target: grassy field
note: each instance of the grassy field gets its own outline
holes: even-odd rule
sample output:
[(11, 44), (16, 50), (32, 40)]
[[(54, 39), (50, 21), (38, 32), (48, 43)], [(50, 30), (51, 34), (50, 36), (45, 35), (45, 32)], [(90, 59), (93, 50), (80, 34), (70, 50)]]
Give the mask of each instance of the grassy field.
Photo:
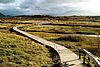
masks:
[(4, 23), (6, 22), (0, 24), (0, 67), (2, 66), (3, 67), (17, 67), (15, 66), (20, 67), (34, 67), (47, 66), (51, 66), (55, 64), (57, 62), (52, 58), (55, 58), (51, 55), (53, 54), (49, 51), (52, 49), (50, 49), (45, 46), (38, 43), (27, 38), (20, 35), (18, 35), (14, 32), (12, 32), (10, 31), (12, 27), (20, 25), (24, 25), (22, 24), (12, 24), (15, 22), (11, 23)]
[[(99, 38), (91, 37), (76, 36), (72, 34), (96, 34), (94, 35), (100, 34), (100, 28), (97, 27), (93, 27), (93, 26), (99, 26), (99, 24), (98, 22), (97, 22), (93, 24), (93, 22), (79, 22), (79, 24), (78, 23), (78, 22), (75, 23), (74, 21), (73, 25), (76, 24), (81, 25), (82, 24), (88, 27), (86, 27), (82, 26), (70, 26), (67, 24), (71, 24), (73, 23), (69, 23), (67, 20), (66, 24), (65, 22), (56, 21), (58, 22), (53, 23), (55, 22), (51, 23), (51, 25), (32, 25), (28, 27), (29, 26), (27, 26), (19, 29), (26, 31), (30, 33), (38, 36), (44, 38), (53, 42), (55, 42), (62, 45), (68, 47), (66, 48), (70, 48), (74, 51), (77, 51), (73, 49), (77, 49), (75, 48), (78, 47), (84, 48), (92, 52), (93, 54), (97, 55), (99, 53), (97, 49), (98, 47), (98, 43), (99, 45), (100, 40)], [(56, 24), (63, 24), (65, 25), (58, 25)], [(87, 26), (92, 26), (92, 27), (90, 27)], [(57, 25), (52, 25), (55, 24)], [(98, 25), (96, 25), (97, 23)]]
[(28, 27), (28, 29), (26, 26), (24, 30), (28, 31), (32, 32), (30, 31), (36, 32), (34, 31), (41, 32), (53, 33), (64, 34), (96, 34), (94, 35), (99, 34), (100, 34), (100, 28), (89, 27), (77, 26), (59, 26), (55, 25), (57, 26), (51, 25), (39, 25), (35, 26), (33, 25), (32, 27)]
[(35, 42), (32, 41), (28, 39), (21, 36), (20, 36), (13, 34), (4, 34), (0, 33), (0, 35), (3, 35), (1, 36), (0, 37), (0, 61), (1, 65), (0, 63), (1, 67), (3, 65), (8, 65), (13, 67), (14, 66), (24, 66), (22, 67), (27, 66), (37, 66), (35, 67), (42, 66), (49, 66), (53, 64), (53, 60), (50, 58), (50, 54), (48, 49), (44, 46)]
[(27, 38), (17, 34), (11, 30), (12, 27), (20, 25), (31, 24), (31, 25), (24, 27), (18, 28), (22, 30), (30, 33), (43, 38), (53, 42), (57, 43), (66, 47), (70, 49), (76, 53), (77, 53), (77, 47), (85, 48), (86, 49), (90, 51), (94, 54), (98, 56), (98, 52), (97, 47), (100, 41), (100, 39), (99, 38), (87, 37), (75, 36), (72, 34), (100, 34), (100, 23), (98, 22), (89, 22), (81, 21), (83, 22), (77, 21), (67, 21), (49, 20), (50, 23), (51, 21), (51, 25), (34, 25), (30, 23), (38, 22), (36, 21), (40, 22), (42, 20), (34, 20), (20, 19), (22, 20), (14, 19), (2, 19), (4, 20), (0, 20), (0, 66), (5, 67), (24, 67), (35, 67), (48, 66), (52, 66), (57, 63), (54, 59), (53, 55), (54, 55), (50, 49), (45, 46), (38, 43)]

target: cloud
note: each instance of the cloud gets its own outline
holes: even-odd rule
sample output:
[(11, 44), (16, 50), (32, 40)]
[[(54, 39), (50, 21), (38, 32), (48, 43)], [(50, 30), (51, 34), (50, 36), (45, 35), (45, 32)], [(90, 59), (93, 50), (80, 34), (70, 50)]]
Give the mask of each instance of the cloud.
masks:
[(14, 0), (0, 0), (0, 3), (7, 3), (14, 2)]
[(79, 6), (82, 6), (78, 4), (80, 4), (89, 1), (87, 0), (0, 0), (0, 12), (1, 12), (7, 15), (73, 15), (73, 14), (77, 15), (81, 15), (83, 12), (83, 15), (87, 13), (88, 12), (92, 13), (92, 12), (85, 10), (81, 10), (83, 9)]

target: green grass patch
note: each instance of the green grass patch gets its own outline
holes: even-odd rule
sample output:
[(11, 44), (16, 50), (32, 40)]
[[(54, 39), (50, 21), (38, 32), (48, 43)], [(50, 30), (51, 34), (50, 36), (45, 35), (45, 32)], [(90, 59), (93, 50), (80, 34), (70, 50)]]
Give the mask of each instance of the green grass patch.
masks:
[(12, 34), (10, 34), (0, 33), (0, 64), (1, 66), (6, 65), (4, 66), (10, 65), (11, 67), (16, 66), (20, 67), (29, 66), (33, 67), (37, 66), (35, 67), (40, 66), (52, 66), (54, 63), (51, 57), (51, 55), (48, 49), (44, 46), (28, 39), (24, 37), (18, 35)]

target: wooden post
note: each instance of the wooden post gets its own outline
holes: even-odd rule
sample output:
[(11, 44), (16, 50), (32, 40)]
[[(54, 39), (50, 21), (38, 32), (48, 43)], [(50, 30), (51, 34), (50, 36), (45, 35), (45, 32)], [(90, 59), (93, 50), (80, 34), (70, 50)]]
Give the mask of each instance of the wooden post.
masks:
[(84, 65), (85, 63), (85, 62), (86, 56), (85, 58), (86, 54), (84, 51), (83, 63)]
[(79, 59), (81, 59), (81, 54), (79, 49)]
[(80, 47), (79, 49), (78, 47), (79, 59), (81, 59), (81, 52), (82, 52)]
[(88, 56), (88, 66), (90, 66), (90, 58)]

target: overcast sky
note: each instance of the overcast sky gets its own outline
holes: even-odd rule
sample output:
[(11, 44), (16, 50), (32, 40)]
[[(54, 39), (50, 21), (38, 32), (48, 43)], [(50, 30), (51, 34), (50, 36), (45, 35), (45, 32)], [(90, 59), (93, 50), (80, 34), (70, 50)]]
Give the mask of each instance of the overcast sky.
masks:
[(100, 15), (100, 7), (99, 9), (100, 5), (100, 0), (0, 0), (0, 12), (6, 15), (14, 15), (12, 16), (19, 15), (55, 15), (53, 16), (61, 15), (59, 16), (68, 15)]

